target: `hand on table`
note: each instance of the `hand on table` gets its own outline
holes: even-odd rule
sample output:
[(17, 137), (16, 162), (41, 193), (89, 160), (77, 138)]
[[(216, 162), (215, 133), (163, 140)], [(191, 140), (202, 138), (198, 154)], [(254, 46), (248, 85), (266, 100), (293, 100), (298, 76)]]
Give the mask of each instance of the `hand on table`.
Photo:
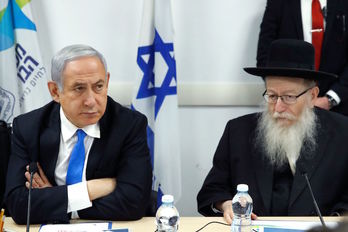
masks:
[[(225, 220), (228, 224), (231, 224), (233, 219), (232, 201), (233, 200), (228, 200), (221, 203), (217, 203), (216, 205), (216, 208), (223, 212), (223, 216)], [(257, 218), (257, 215), (253, 213), (251, 215), (251, 219), (254, 220), (258, 219)]]

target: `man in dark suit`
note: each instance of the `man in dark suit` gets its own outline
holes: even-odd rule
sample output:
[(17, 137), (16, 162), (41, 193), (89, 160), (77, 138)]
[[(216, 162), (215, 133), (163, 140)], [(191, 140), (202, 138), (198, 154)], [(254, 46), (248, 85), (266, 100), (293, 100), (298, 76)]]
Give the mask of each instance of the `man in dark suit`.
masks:
[(22, 224), (26, 222), (28, 192), (30, 176), (29, 165), (33, 162), (37, 162), (39, 172), (34, 174), (31, 201), (31, 223), (66, 223), (72, 218), (111, 220), (134, 220), (143, 217), (148, 203), (151, 190), (152, 175), (149, 152), (147, 145), (146, 134), (147, 121), (145, 116), (122, 106), (107, 96), (109, 75), (104, 57), (97, 51), (89, 46), (81, 45), (72, 45), (61, 50), (52, 59), (52, 81), (48, 83), (49, 90), (54, 100), (41, 108), (17, 117), (13, 122), (12, 151), (8, 168), (6, 187), (6, 204), (12, 217), (16, 223)]
[[(333, 80), (325, 80), (321, 82), (319, 86), (320, 90), (319, 97), (314, 104), (321, 108), (338, 112), (348, 116), (348, 38), (347, 34), (348, 30), (348, 1), (344, 0), (320, 0), (324, 22), (324, 32), (321, 50), (317, 49), (321, 53), (318, 66), (321, 71), (337, 74), (339, 79)], [(312, 1), (296, 0), (268, 0), (266, 8), (260, 28), (257, 55), (257, 66), (262, 68), (266, 63), (267, 55), (271, 42), (277, 39), (286, 38), (303, 40), (312, 43), (312, 34), (317, 34), (318, 30), (312, 27), (312, 13), (313, 7), (311, 7)]]
[(249, 193), (253, 200), (254, 213), (251, 217), (256, 219), (256, 215), (266, 216), (270, 215), (284, 216), (315, 215), (315, 209), (303, 173), (307, 174), (320, 209), (323, 215), (339, 214), (348, 211), (348, 187), (347, 183), (348, 173), (348, 151), (345, 147), (348, 134), (348, 118), (339, 114), (313, 107), (319, 91), (315, 80), (335, 79), (335, 75), (314, 70), (314, 50), (312, 44), (299, 40), (282, 39), (274, 41), (271, 45), (268, 62), (264, 68), (245, 68), (245, 71), (253, 75), (264, 77), (266, 90), (263, 95), (266, 101), (264, 112), (251, 114), (234, 119), (228, 122), (213, 159), (213, 165), (197, 197), (199, 213), (208, 216), (223, 214), (227, 222), (231, 223), (233, 216), (231, 200), (236, 192), (236, 185), (243, 183), (249, 185)]

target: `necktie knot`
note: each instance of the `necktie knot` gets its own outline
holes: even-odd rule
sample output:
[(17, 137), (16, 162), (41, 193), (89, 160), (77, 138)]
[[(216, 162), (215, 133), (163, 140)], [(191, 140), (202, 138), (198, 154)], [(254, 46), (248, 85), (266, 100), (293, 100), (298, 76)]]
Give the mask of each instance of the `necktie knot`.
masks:
[(78, 141), (83, 140), (84, 140), (84, 139), (86, 135), (86, 133), (81, 129), (79, 129), (75, 132), (77, 133)]

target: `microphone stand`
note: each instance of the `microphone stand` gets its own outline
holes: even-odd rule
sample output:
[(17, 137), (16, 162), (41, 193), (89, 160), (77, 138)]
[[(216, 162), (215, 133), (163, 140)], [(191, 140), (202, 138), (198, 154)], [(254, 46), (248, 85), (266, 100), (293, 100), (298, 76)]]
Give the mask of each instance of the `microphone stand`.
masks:
[(307, 173), (305, 173), (303, 174), (307, 183), (307, 185), (309, 189), (311, 196), (312, 199), (314, 204), (315, 209), (320, 219), (322, 225), (325, 230), (327, 229), (326, 225), (324, 221), (319, 208), (316, 201), (310, 184)]
[(29, 166), (30, 178), (29, 188), (28, 197), (28, 202), (27, 215), (27, 219), (26, 232), (29, 232), (30, 222), (30, 218), (31, 200), (31, 192), (32, 188), (33, 176), (38, 170), (38, 168), (36, 162), (31, 162)]
[(28, 202), (27, 215), (27, 219), (26, 232), (29, 232), (30, 222), (30, 216), (31, 200), (31, 195), (32, 183), (34, 172), (30, 172), (30, 183), (28, 197)]

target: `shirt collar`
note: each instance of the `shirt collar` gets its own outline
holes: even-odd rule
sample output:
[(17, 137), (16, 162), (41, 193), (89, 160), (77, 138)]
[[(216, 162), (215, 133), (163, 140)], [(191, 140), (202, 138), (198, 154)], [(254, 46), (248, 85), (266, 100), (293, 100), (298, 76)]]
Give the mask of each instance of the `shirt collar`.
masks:
[(68, 120), (65, 115), (63, 111), (62, 107), (60, 107), (61, 131), (62, 137), (63, 137), (63, 141), (66, 142), (71, 138), (73, 137), (77, 129), (81, 129), (89, 136), (95, 138), (100, 138), (100, 130), (99, 123), (94, 124), (86, 126), (87, 127), (79, 128), (77, 127)]

